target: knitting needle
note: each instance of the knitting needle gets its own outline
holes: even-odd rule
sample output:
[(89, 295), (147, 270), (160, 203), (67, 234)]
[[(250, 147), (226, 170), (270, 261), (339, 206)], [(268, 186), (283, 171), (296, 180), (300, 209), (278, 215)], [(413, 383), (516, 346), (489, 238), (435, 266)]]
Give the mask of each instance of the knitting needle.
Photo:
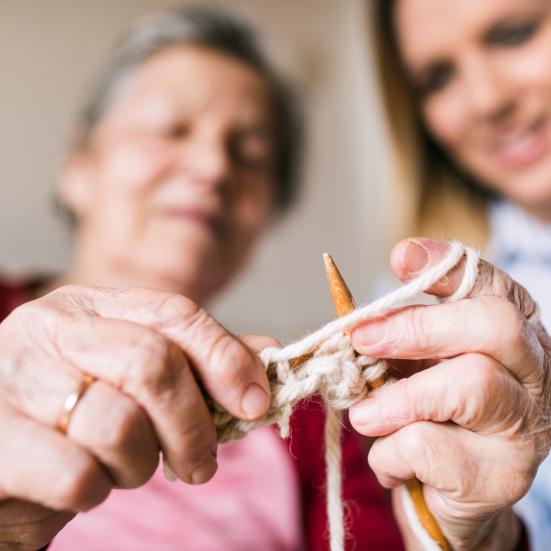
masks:
[[(439, 546), (444, 551), (452, 551), (436, 520), (427, 506), (423, 495), (422, 484), (417, 478), (406, 482), (406, 486), (411, 497), (420, 522), (426, 531), (430, 536)], [(329, 288), (338, 317), (344, 316), (355, 310), (355, 304), (351, 293), (347, 285), (330, 255), (325, 252), (323, 256)], [(381, 387), (384, 383), (384, 377), (380, 378), (369, 385), (374, 388)]]

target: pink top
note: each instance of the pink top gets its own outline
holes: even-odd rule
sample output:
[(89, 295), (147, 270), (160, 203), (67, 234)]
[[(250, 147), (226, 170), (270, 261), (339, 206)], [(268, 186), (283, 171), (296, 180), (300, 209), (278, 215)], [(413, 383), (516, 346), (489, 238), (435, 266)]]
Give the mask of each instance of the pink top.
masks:
[(77, 515), (53, 541), (48, 551), (103, 551), (116, 548), (121, 551), (167, 551), (187, 549), (198, 551), (257, 551), (296, 551), (303, 548), (297, 472), (287, 446), (270, 426), (253, 431), (243, 440), (220, 446), (218, 452), (219, 470), (211, 481), (201, 486), (190, 486), (179, 481), (171, 482), (166, 480), (160, 466), (149, 482), (141, 488), (133, 490), (114, 490), (103, 504), (89, 512)]

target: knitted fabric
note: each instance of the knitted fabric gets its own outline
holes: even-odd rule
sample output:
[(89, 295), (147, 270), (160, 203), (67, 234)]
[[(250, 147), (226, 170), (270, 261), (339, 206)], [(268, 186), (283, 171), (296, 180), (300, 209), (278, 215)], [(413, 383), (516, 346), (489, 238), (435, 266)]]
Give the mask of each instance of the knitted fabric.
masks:
[(315, 394), (320, 394), (331, 408), (338, 410), (346, 409), (367, 395), (369, 384), (385, 374), (384, 362), (356, 354), (345, 331), (361, 322), (383, 314), (392, 308), (430, 288), (453, 268), (465, 257), (464, 276), (456, 292), (445, 300), (452, 301), (466, 297), (474, 284), (478, 271), (478, 252), (457, 242), (451, 242), (448, 254), (440, 263), (425, 271), (422, 275), (383, 297), (344, 316), (334, 320), (302, 339), (283, 348), (269, 347), (260, 352), (260, 357), (266, 369), (271, 391), (271, 405), (265, 417), (252, 421), (244, 421), (233, 417), (219, 407), (215, 407), (214, 422), (217, 429), (219, 442), (225, 442), (239, 438), (256, 427), (275, 422), (280, 426), (282, 436), (288, 436), (289, 417), (295, 405), (301, 400)]
[(325, 455), (327, 474), (327, 505), (330, 545), (331, 551), (343, 551), (345, 536), (342, 501), (340, 440), (341, 436), (341, 410), (347, 409), (368, 394), (371, 384), (385, 375), (385, 361), (356, 354), (351, 345), (350, 338), (345, 332), (359, 323), (381, 315), (402, 303), (429, 289), (465, 258), (463, 279), (455, 293), (443, 300), (452, 301), (463, 299), (471, 291), (478, 274), (478, 252), (458, 242), (451, 242), (448, 254), (440, 263), (426, 270), (417, 278), (377, 300), (327, 324), (304, 338), (282, 348), (270, 347), (259, 353), (268, 377), (271, 393), (271, 405), (265, 416), (253, 421), (246, 421), (235, 418), (215, 404), (210, 403), (219, 442), (226, 442), (241, 438), (252, 429), (267, 424), (278, 423), (282, 436), (288, 436), (289, 419), (294, 407), (300, 400), (318, 394), (322, 396), (327, 406), (327, 416), (325, 432)]

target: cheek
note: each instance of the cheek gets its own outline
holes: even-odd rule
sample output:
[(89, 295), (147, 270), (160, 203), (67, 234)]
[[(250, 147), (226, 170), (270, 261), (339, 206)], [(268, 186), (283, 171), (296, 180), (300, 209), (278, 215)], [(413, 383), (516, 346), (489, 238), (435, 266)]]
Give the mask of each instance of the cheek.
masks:
[(151, 218), (151, 207), (158, 184), (170, 165), (169, 156), (165, 150), (152, 143), (125, 138), (118, 140), (104, 140), (97, 154), (94, 183), (94, 198), (86, 215), (86, 224), (98, 242), (102, 242), (104, 248), (111, 250), (116, 254), (133, 249), (143, 238), (148, 229)]
[(534, 46), (522, 52), (515, 56), (503, 60), (504, 70), (508, 70), (509, 81), (515, 84), (515, 90), (519, 92), (518, 101), (524, 103), (537, 103), (537, 107), (551, 104), (551, 31), (548, 31), (543, 38), (538, 41)]
[(123, 193), (133, 194), (151, 188), (168, 167), (171, 159), (170, 151), (153, 141), (141, 140), (129, 140), (124, 138), (119, 141), (107, 143), (104, 147), (100, 163), (103, 181), (117, 188)]
[(423, 119), (426, 127), (436, 142), (440, 144), (452, 154), (456, 153), (461, 144), (468, 129), (465, 108), (458, 93), (452, 90), (441, 93), (436, 97), (429, 99), (422, 108)]

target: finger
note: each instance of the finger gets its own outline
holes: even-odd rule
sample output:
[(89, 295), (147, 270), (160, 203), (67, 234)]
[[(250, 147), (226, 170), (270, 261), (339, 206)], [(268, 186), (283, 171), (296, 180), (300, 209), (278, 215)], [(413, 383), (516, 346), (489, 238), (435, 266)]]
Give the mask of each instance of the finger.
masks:
[(361, 324), (352, 333), (352, 344), (357, 351), (368, 356), (409, 359), (438, 358), (448, 358), (462, 353), (476, 352), (488, 355), (508, 369), (535, 393), (540, 393), (544, 374), (544, 351), (535, 331), (515, 305), (500, 297), (479, 297), (478, 298), (437, 305), (407, 307), (388, 312), (384, 317), (380, 317)]
[(145, 483), (154, 473), (159, 460), (159, 445), (150, 421), (145, 413), (134, 400), (102, 381), (95, 381), (85, 393), (71, 417), (67, 432), (68, 437), (95, 456), (108, 470), (117, 487), (126, 488), (135, 488)]
[[(102, 381), (96, 381), (83, 394), (73, 412), (66, 432), (72, 440), (91, 453), (106, 467), (117, 486), (125, 488), (133, 488), (146, 482), (153, 473), (158, 462), (159, 445), (149, 418), (133, 399)], [(84, 376), (74, 368), (59, 361), (50, 366), (32, 350), (4, 384), (7, 390), (5, 401), (22, 413), (40, 423), (57, 428), (64, 413), (64, 406), (67, 398), (77, 392)]]
[[(391, 267), (396, 276), (403, 281), (408, 281), (418, 276), (425, 270), (439, 263), (447, 254), (449, 247), (449, 242), (424, 238), (414, 238), (401, 241), (394, 248), (391, 254)], [(505, 273), (486, 261), (480, 259), (478, 267), (478, 275), (474, 287), (468, 295), (470, 297), (485, 296), (495, 296), (505, 298), (515, 305), (526, 317), (530, 318), (536, 310), (536, 304), (525, 289)], [(451, 296), (458, 288), (463, 278), (465, 263), (464, 259), (443, 278), (429, 289), (428, 293), (441, 297)]]
[[(7, 394), (17, 408), (40, 422), (56, 427), (62, 415), (65, 401), (80, 385), (82, 375), (74, 368), (110, 383), (130, 396), (145, 410), (163, 451), (173, 471), (185, 482), (201, 483), (211, 478), (216, 470), (216, 435), (211, 416), (184, 355), (174, 343), (159, 333), (147, 327), (126, 321), (91, 317), (85, 320), (86, 331), (82, 331), (83, 321), (61, 324), (62, 331), (57, 330), (51, 338), (56, 340), (33, 348), (17, 368), (3, 383), (12, 391)], [(116, 479), (122, 486), (135, 485), (140, 477), (130, 472), (124, 480)], [(136, 462), (138, 473), (145, 473), (140, 467), (140, 461), (148, 462), (148, 456)], [(103, 416), (105, 404), (94, 414)], [(118, 478), (122, 475), (119, 463)]]
[(112, 487), (112, 482), (102, 468), (88, 453), (56, 431), (3, 408), (0, 412), (0, 434), (11, 436), (2, 439), (2, 453), (0, 453), (0, 490), (4, 495), (34, 502), (52, 509), (79, 512), (85, 511), (101, 503), (108, 495)]
[(74, 518), (75, 514), (63, 511), (56, 511), (25, 501), (9, 499), (0, 504), (0, 532), (2, 536), (2, 542), (17, 542), (17, 551), (32, 551), (47, 546), (69, 521)]
[(65, 299), (79, 306), (83, 304), (96, 315), (130, 321), (150, 327), (161, 332), (182, 348), (209, 395), (233, 415), (245, 419), (254, 419), (265, 414), (269, 406), (269, 386), (265, 371), (258, 357), (214, 320), (208, 313), (183, 296), (158, 291), (138, 289), (128, 290), (94, 289), (79, 287), (69, 287), (58, 291)]
[(282, 346), (281, 342), (271, 337), (267, 336), (248, 335), (244, 335), (238, 337), (248, 348), (256, 353), (260, 353), (263, 349), (272, 347), (281, 348)]
[(368, 457), (368, 461), (379, 481), (386, 488), (394, 488), (413, 478), (417, 478), (426, 485), (451, 493), (456, 488), (458, 482), (449, 472), (453, 469), (438, 468), (439, 465), (453, 466), (458, 458), (464, 466), (466, 472), (471, 472), (473, 459), (467, 451), (467, 430), (452, 424), (445, 425), (424, 421), (406, 426), (393, 434), (379, 438), (374, 442)]
[(536, 414), (536, 403), (511, 374), (495, 361), (481, 354), (467, 354), (445, 361), (431, 368), (371, 392), (368, 397), (354, 405), (349, 411), (350, 423), (359, 432), (367, 436), (380, 436), (389, 434), (417, 421), (453, 422), (467, 429), (481, 433), (500, 434), (504, 437), (515, 435), (520, 429), (518, 420), (523, 420), (523, 430), (530, 432), (535, 428), (531, 421), (538, 418)]
[[(126, 321), (97, 318), (90, 323), (85, 334), (77, 328), (63, 332), (59, 345), (68, 361), (87, 373), (110, 383), (134, 399), (147, 413), (170, 467), (184, 481), (196, 484), (203, 483), (210, 479), (216, 470), (216, 432), (202, 393), (180, 348), (161, 334), (147, 327)], [(89, 345), (101, 341), (102, 347)]]
[[(533, 453), (528, 437), (525, 448), (518, 446), (512, 451), (507, 440), (480, 435), (451, 423), (444, 424), (423, 421), (408, 425), (394, 433), (376, 440), (369, 453), (369, 463), (381, 484), (387, 488), (395, 488), (416, 477), (425, 485), (425, 497), (430, 510), (435, 514), (451, 518), (464, 514), (466, 508), (476, 508), (475, 515), (494, 510), (500, 505), (504, 507), (519, 500), (528, 489), (537, 465), (529, 460)], [(494, 482), (508, 480), (507, 488)]]

